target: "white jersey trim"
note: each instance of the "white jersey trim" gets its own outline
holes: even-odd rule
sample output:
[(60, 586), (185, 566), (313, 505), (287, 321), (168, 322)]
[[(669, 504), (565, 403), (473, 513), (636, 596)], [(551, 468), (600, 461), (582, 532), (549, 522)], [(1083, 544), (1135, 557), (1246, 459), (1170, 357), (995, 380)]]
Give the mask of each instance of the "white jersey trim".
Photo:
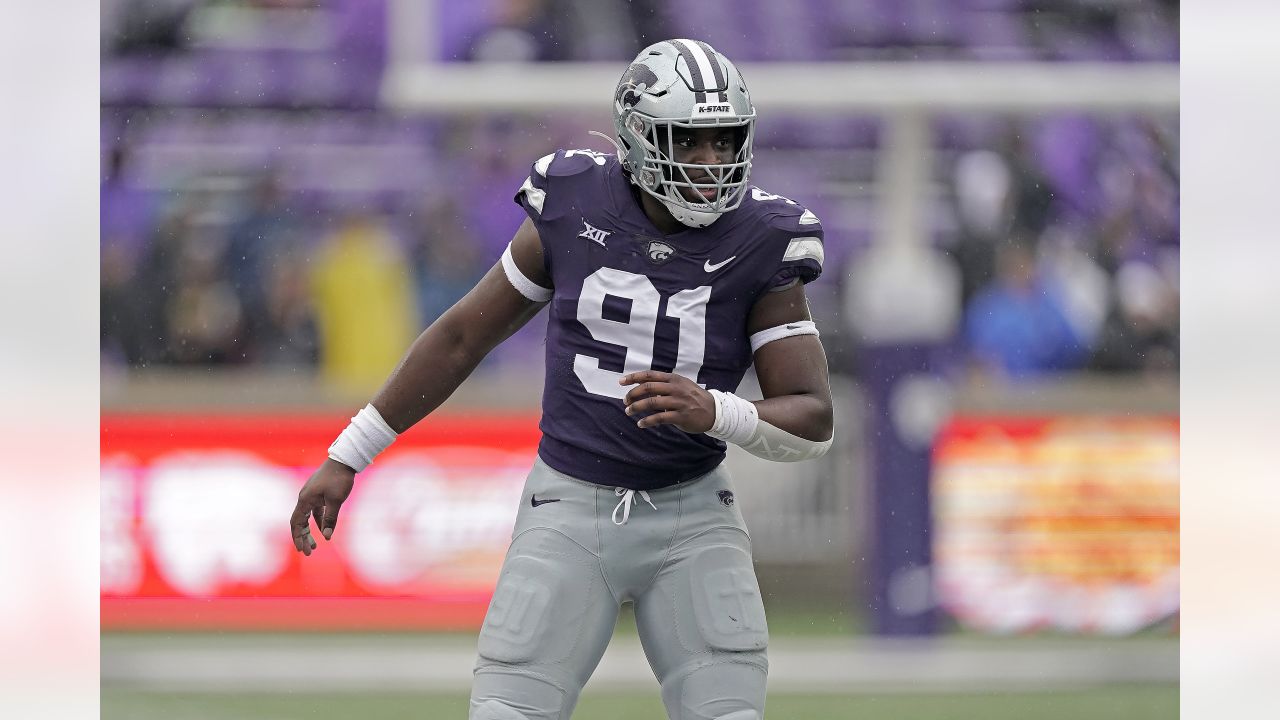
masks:
[(546, 192), (533, 186), (531, 177), (528, 177), (518, 191), (525, 193), (529, 203), (540, 216), (542, 212), (545, 201)]
[(550, 164), (555, 157), (555, 152), (542, 157), (535, 163), (534, 168), (539, 175), (545, 178)]
[(824, 252), (822, 242), (816, 237), (801, 237), (791, 239), (783, 256), (782, 261), (793, 261), (808, 258), (813, 259), (821, 266), (824, 261)]

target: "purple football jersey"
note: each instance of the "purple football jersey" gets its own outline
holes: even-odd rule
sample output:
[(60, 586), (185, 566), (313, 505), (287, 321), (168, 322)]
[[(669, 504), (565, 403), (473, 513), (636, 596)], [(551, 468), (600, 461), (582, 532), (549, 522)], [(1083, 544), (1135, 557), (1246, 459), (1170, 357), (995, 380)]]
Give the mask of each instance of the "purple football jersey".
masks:
[(550, 466), (566, 475), (603, 485), (650, 491), (704, 475), (723, 461), (726, 444), (701, 433), (689, 434), (669, 424), (641, 430), (624, 412), (623, 396), (632, 388), (617, 384), (624, 374), (649, 369), (678, 373), (710, 389), (734, 391), (753, 360), (746, 328), (748, 313), (762, 293), (800, 281), (807, 283), (821, 274), (823, 232), (817, 217), (795, 202), (752, 187), (741, 205), (708, 227), (665, 235), (650, 222), (616, 158), (592, 151), (568, 149), (541, 158), (515, 197), (535, 223), (543, 244), (546, 269), (555, 287), (548, 322), (540, 456)]

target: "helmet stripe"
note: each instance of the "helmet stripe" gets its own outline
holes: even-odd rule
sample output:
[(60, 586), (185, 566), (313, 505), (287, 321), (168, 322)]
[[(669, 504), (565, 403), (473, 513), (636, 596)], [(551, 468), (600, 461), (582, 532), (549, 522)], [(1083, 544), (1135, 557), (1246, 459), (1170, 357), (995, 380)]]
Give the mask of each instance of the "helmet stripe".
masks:
[(689, 70), (694, 87), (696, 103), (707, 103), (706, 91), (707, 87), (705, 78), (712, 77), (710, 65), (701, 49), (689, 41), (677, 39), (671, 41), (684, 59)]
[[(694, 41), (696, 45), (702, 49), (709, 59), (709, 63), (713, 71), (716, 88), (724, 88), (727, 90), (728, 85), (715, 51), (706, 43), (702, 41)], [(727, 91), (721, 91), (719, 94), (719, 101), (722, 103), (728, 103)]]

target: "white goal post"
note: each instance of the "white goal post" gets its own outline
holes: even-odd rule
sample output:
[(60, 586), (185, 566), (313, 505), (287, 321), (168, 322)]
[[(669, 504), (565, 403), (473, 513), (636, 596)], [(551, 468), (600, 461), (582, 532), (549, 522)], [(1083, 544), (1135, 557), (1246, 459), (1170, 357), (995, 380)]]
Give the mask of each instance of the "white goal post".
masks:
[[(1100, 112), (1176, 110), (1179, 100), (1179, 73), (1177, 64), (912, 62), (898, 63), (838, 63), (741, 63), (754, 103), (763, 112), (780, 109), (880, 114), (917, 110), (926, 112), (977, 111), (1031, 113), (1065, 110)], [(385, 107), (416, 113), (447, 113), (485, 111), (607, 111), (617, 82), (625, 68), (622, 63), (391, 63), (380, 91)]]

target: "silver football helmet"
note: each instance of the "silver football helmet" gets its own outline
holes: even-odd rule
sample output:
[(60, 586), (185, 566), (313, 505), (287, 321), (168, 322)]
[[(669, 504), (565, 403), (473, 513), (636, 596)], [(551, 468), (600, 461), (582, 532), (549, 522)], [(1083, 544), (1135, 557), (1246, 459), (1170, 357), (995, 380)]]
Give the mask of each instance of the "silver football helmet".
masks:
[[(755, 113), (744, 81), (736, 66), (706, 43), (694, 40), (676, 39), (653, 44), (640, 52), (621, 79), (615, 93), (613, 117), (620, 146), (620, 161), (638, 187), (663, 203), (680, 223), (692, 227), (707, 227), (722, 214), (738, 207), (744, 198), (751, 169)], [(734, 159), (731, 163), (707, 165), (674, 162), (673, 128), (737, 127)], [(680, 190), (689, 189), (691, 195), (705, 197), (701, 190), (714, 187), (714, 197), (702, 202), (690, 201)]]

